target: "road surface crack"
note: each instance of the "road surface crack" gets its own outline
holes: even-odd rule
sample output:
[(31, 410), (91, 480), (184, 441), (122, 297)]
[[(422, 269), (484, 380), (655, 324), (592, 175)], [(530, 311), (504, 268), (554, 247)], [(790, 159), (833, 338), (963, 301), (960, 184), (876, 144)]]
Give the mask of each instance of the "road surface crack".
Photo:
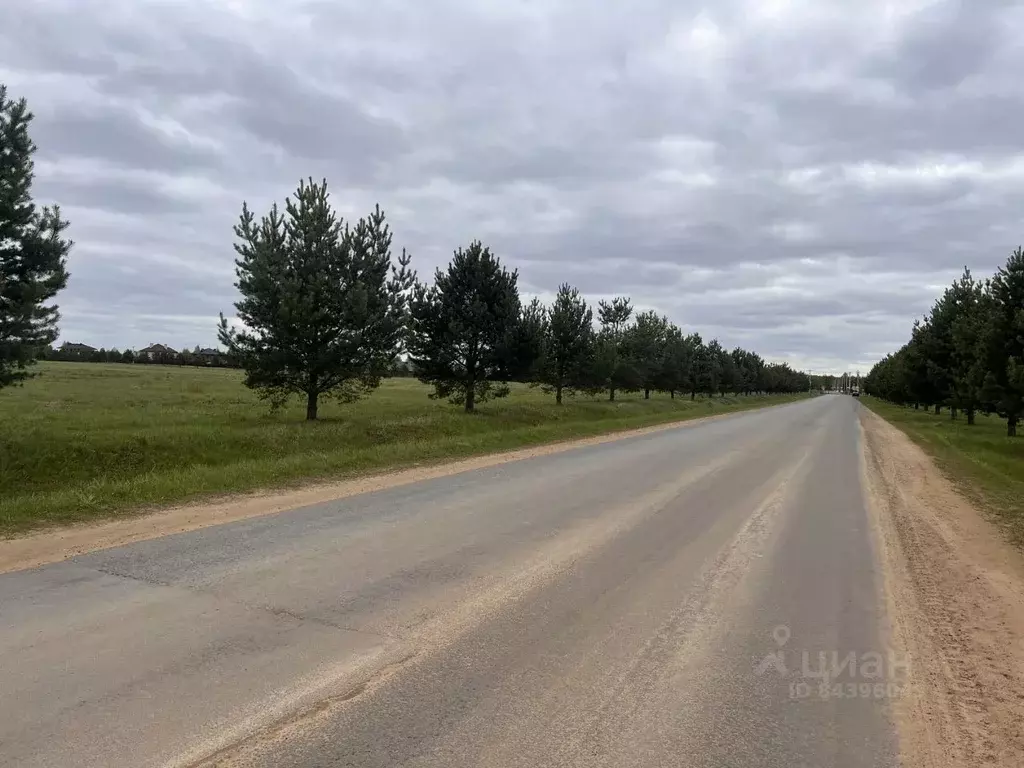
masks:
[(145, 584), (150, 586), (181, 590), (211, 598), (219, 602), (239, 607), (251, 611), (267, 613), (277, 618), (289, 620), (302, 624), (308, 624), (396, 642), (406, 642), (409, 639), (375, 629), (366, 629), (345, 625), (320, 617), (301, 614), (281, 606), (255, 604), (227, 597), (215, 589), (206, 589), (194, 586), (173, 583), (118, 570), (110, 567), (95, 567), (94, 570), (105, 575)]

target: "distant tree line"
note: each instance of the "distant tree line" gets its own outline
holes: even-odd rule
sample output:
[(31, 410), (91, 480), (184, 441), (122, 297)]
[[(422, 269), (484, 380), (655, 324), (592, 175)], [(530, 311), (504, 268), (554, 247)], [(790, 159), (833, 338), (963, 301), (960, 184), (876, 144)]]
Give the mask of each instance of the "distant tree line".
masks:
[(128, 349), (122, 352), (115, 348), (109, 350), (104, 348), (96, 349), (85, 349), (64, 346), (66, 347), (46, 347), (40, 352), (39, 359), (66, 362), (119, 363), (134, 363), (134, 351)]
[(864, 381), (865, 392), (899, 404), (931, 408), (938, 414), (942, 407), (948, 407), (951, 420), (963, 413), (969, 426), (975, 424), (975, 413), (996, 414), (1006, 420), (1008, 436), (1016, 436), (1018, 424), (1024, 412), (1024, 251), (1018, 248), (990, 279), (980, 282), (975, 280), (968, 269), (938, 299), (926, 317), (914, 324), (909, 341), (900, 349), (875, 365)]
[(39, 359), (64, 362), (117, 363), (215, 367), (239, 367), (236, 361), (218, 351), (205, 350), (196, 345), (195, 349), (178, 351), (171, 349), (164, 349), (150, 353), (129, 349), (122, 350), (101, 348), (96, 349), (77, 344), (69, 344), (58, 347), (45, 347), (39, 355)]
[(617, 392), (643, 392), (646, 400), (654, 392), (688, 396), (791, 392), (809, 389), (809, 377), (778, 363), (766, 363), (758, 354), (739, 348), (728, 351), (715, 340), (705, 343), (698, 333), (686, 334), (664, 316), (652, 311), (635, 313), (628, 296), (598, 302), (596, 328), (592, 310), (578, 290), (567, 284), (561, 285), (551, 306), (544, 306), (536, 299), (522, 306), (517, 288), (517, 274), (503, 269), (498, 258), (479, 242), (457, 251), (446, 271), (438, 270), (432, 286), (417, 282), (411, 303), (409, 335), (410, 362), (418, 378), (433, 386), (435, 397), (443, 397), (472, 411), (475, 403), (506, 394), (508, 388), (495, 382), (519, 381), (541, 386), (561, 403), (565, 395), (604, 393), (613, 401)]
[(603, 393), (612, 401), (618, 392), (668, 393), (670, 397), (808, 391), (812, 382), (807, 375), (743, 349), (726, 350), (716, 339), (705, 342), (698, 333), (688, 334), (652, 310), (636, 313), (628, 296), (597, 303), (597, 316), (576, 288), (564, 283), (549, 307), (535, 299), (525, 304), (519, 295), (517, 271), (508, 271), (488, 247), (477, 241), (457, 250), (446, 269), (437, 269), (432, 282), (422, 282), (411, 269), (408, 253), (392, 258), (392, 236), (380, 207), (354, 223), (341, 221), (330, 205), (326, 182), (308, 180), (279, 209), (276, 204), (258, 220), (246, 204), (235, 228), (237, 286), (242, 296), (235, 310), (244, 327), (235, 329), (222, 314), (219, 341), (246, 372), (245, 383), (276, 407), (295, 393), (306, 397), (307, 418), (315, 420), (322, 397), (353, 401), (373, 391), (385, 375), (406, 372), (431, 386), (431, 397), (443, 398), (472, 412), (477, 404), (509, 393), (508, 382), (524, 382), (545, 388), (560, 404), (566, 395)]

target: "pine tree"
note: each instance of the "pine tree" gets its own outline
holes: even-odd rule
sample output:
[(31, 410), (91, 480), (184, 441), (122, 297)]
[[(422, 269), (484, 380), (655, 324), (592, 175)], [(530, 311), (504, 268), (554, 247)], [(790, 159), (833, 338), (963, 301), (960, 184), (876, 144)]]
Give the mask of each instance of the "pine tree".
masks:
[(670, 397), (674, 399), (676, 392), (683, 392), (688, 390), (693, 368), (693, 349), (692, 345), (679, 328), (671, 324), (666, 331), (665, 348), (658, 377), (658, 389), (670, 392)]
[(1018, 248), (992, 278), (989, 284), (988, 299), (983, 302), (989, 319), (983, 344), (987, 359), (987, 373), (984, 386), (984, 395), (991, 409), (1007, 420), (1007, 436), (1016, 436), (1018, 423), (1024, 411), (1024, 249)]
[(7, 99), (7, 88), (0, 83), (0, 388), (21, 383), (33, 375), (27, 370), (57, 337), (59, 315), (56, 305), (47, 304), (67, 283), (66, 259), (72, 246), (71, 241), (60, 237), (69, 224), (60, 217), (59, 206), (37, 208), (32, 200), (33, 164), (32, 157), (36, 148), (29, 135), (29, 126), (33, 118), (24, 99), (14, 101)]
[(562, 404), (564, 391), (572, 392), (585, 386), (587, 369), (594, 351), (593, 313), (578, 290), (566, 284), (562, 284), (549, 311), (542, 362), (538, 377), (546, 392), (554, 392), (557, 404)]
[(921, 331), (919, 340), (925, 361), (925, 372), (929, 390), (934, 393), (935, 402), (940, 405), (948, 405), (954, 418), (958, 407), (952, 370), (953, 360), (953, 324), (956, 318), (957, 306), (950, 288), (936, 301), (921, 327)]
[(738, 347), (731, 352), (736, 371), (736, 385), (739, 391), (748, 396), (758, 388), (764, 366), (764, 360), (758, 355)]
[(911, 333), (911, 340), (908, 344), (904, 354), (903, 369), (906, 380), (907, 391), (915, 404), (923, 404), (926, 408), (931, 405), (935, 405), (937, 414), (941, 406), (939, 394), (934, 385), (935, 381), (934, 376), (929, 376), (929, 361), (927, 355), (928, 346), (927, 339), (929, 333), (927, 322), (915, 321)]
[(950, 329), (951, 347), (949, 376), (955, 399), (954, 406), (960, 408), (966, 415), (968, 425), (974, 425), (976, 412), (980, 406), (985, 373), (983, 356), (979, 347), (983, 328), (986, 320), (981, 310), (982, 285), (974, 281), (969, 269), (965, 267), (963, 275), (948, 292), (956, 308)]
[(286, 198), (283, 216), (276, 205), (258, 222), (245, 203), (236, 229), (236, 272), (242, 299), (235, 305), (245, 330), (234, 330), (222, 315), (219, 340), (246, 373), (245, 384), (277, 408), (296, 392), (306, 396), (306, 420), (316, 420), (320, 397), (334, 397), (347, 403), (373, 392), (400, 352), (407, 312), (407, 299), (414, 277), (408, 267), (410, 259), (404, 250), (395, 267), (391, 257), (392, 237), (380, 207), (351, 227), (337, 217), (330, 204), (326, 180), (319, 184), (301, 182), (293, 200)]
[(477, 403), (507, 395), (509, 371), (524, 365), (513, 350), (517, 332), (521, 329), (521, 306), (517, 284), (518, 274), (503, 269), (499, 259), (478, 241), (474, 241), (467, 249), (457, 249), (446, 271), (436, 270), (434, 285), (417, 284), (412, 300), (409, 347), (411, 360), (419, 379), (433, 387), (432, 398), (446, 398), (454, 404), (463, 405), (466, 412), (473, 412)]
[(522, 307), (519, 319), (511, 334), (505, 363), (500, 372), (500, 376), (510, 381), (536, 381), (543, 360), (548, 321), (547, 310), (538, 298), (533, 298), (530, 303)]
[(709, 375), (709, 360), (708, 351), (699, 333), (693, 333), (685, 338), (691, 349), (691, 368), (688, 386), (691, 401), (695, 400), (696, 395), (698, 391), (703, 392), (706, 385), (706, 380)]
[(609, 401), (614, 401), (616, 392), (620, 389), (629, 388), (633, 383), (626, 356), (624, 346), (627, 324), (634, 310), (628, 297), (616, 297), (611, 302), (599, 301), (598, 316), (602, 327), (597, 340), (594, 362), (590, 377), (594, 389), (598, 391), (603, 389), (609, 392)]
[(712, 339), (704, 349), (705, 364), (702, 370), (702, 379), (700, 387), (700, 391), (711, 396), (718, 392), (723, 379), (722, 356), (724, 351), (718, 339)]
[(651, 391), (658, 387), (662, 370), (669, 325), (667, 318), (652, 311), (646, 311), (637, 315), (633, 324), (626, 332), (624, 340), (625, 356), (630, 365), (640, 389), (644, 390), (644, 398), (649, 400)]

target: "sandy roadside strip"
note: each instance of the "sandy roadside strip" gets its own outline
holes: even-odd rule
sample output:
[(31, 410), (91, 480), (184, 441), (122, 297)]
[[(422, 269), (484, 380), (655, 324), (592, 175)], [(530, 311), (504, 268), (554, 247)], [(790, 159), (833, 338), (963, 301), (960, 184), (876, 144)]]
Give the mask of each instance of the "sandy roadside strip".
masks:
[(865, 487), (883, 571), (884, 595), (893, 651), (912, 661), (906, 694), (892, 703), (901, 744), (902, 764), (908, 768), (977, 768), (981, 766), (1024, 767), (1024, 556), (1005, 541), (1001, 531), (960, 495), (925, 453), (903, 433), (865, 408), (862, 412)]
[(334, 482), (312, 484), (301, 488), (278, 491), (260, 491), (136, 514), (101, 522), (46, 529), (22, 537), (0, 540), (0, 573), (27, 569), (94, 551), (255, 517), (270, 515), (301, 507), (511, 462), (698, 424), (742, 413), (752, 413), (759, 408), (724, 413), (630, 430), (612, 432), (587, 438), (552, 443), (504, 452), (362, 476)]

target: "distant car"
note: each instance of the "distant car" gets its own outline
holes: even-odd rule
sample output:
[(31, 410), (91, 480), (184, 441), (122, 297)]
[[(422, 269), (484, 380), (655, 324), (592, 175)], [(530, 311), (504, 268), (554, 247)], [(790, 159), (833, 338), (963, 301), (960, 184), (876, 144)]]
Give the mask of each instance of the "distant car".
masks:
[(852, 389), (851, 393), (853, 397), (859, 397), (860, 393), (858, 389)]

